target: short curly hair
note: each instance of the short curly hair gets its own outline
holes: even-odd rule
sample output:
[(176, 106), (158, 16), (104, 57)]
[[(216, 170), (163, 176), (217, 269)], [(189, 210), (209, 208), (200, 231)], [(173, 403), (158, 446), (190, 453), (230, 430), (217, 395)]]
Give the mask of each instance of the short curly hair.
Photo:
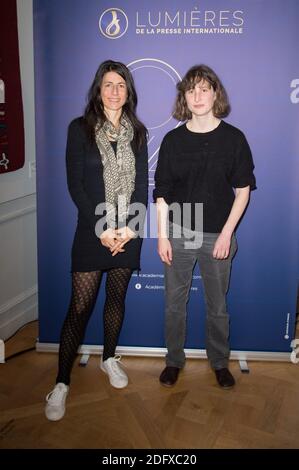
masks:
[(178, 92), (173, 113), (173, 117), (181, 121), (191, 120), (192, 114), (188, 108), (185, 97), (185, 93), (189, 90), (194, 88), (197, 83), (204, 81), (210, 84), (210, 85), (216, 93), (216, 97), (213, 109), (213, 113), (215, 117), (220, 118), (226, 117), (230, 112), (231, 109), (226, 91), (219, 78), (211, 68), (205, 65), (202, 64), (196, 65), (189, 69), (182, 81), (177, 84), (177, 88)]

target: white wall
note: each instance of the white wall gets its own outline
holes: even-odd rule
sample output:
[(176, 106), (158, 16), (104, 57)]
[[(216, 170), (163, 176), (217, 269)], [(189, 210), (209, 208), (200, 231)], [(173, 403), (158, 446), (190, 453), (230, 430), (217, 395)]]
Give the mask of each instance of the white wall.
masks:
[(32, 0), (17, 0), (19, 44), (25, 135), (25, 164), (22, 169), (6, 174), (0, 174), (0, 260), (1, 265), (0, 276), (0, 338), (5, 339), (10, 336), (20, 327), (29, 321), (37, 318), (37, 257), (36, 248), (37, 244), (36, 229), (36, 192), (35, 169), (35, 128), (34, 105), (34, 79), (33, 56), (33, 27)]

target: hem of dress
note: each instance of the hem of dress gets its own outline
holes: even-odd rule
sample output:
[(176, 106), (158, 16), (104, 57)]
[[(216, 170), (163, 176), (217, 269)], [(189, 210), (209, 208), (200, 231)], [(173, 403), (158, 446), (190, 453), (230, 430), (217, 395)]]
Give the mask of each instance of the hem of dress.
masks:
[(90, 268), (90, 267), (84, 269), (84, 268), (75, 269), (74, 267), (71, 268), (70, 273), (79, 272), (87, 272), (104, 271), (108, 271), (112, 269), (124, 268), (124, 269), (128, 268), (132, 270), (133, 272), (136, 271), (141, 271), (141, 270), (140, 266), (136, 267), (128, 266), (111, 266), (107, 267), (94, 267)]

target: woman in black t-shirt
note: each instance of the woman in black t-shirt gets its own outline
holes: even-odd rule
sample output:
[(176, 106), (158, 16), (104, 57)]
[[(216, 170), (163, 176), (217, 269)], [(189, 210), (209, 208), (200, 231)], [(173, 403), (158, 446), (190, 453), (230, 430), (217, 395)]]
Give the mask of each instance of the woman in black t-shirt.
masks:
[(161, 145), (155, 179), (154, 199), (157, 203), (158, 221), (158, 252), (165, 266), (166, 320), (166, 344), (168, 352), (166, 358), (166, 367), (161, 374), (160, 381), (163, 386), (172, 386), (176, 383), (179, 373), (185, 362), (184, 348), (186, 327), (186, 308), (195, 262), (199, 263), (204, 288), (206, 305), (206, 344), (207, 356), (216, 375), (217, 382), (221, 387), (230, 388), (236, 383), (228, 368), (229, 352), (229, 317), (226, 307), (226, 295), (228, 288), (232, 260), (237, 248), (234, 232), (248, 204), (250, 191), (256, 188), (253, 172), (254, 166), (249, 146), (244, 135), (240, 130), (220, 119), (229, 114), (230, 108), (226, 92), (215, 72), (205, 65), (198, 65), (191, 68), (177, 86), (178, 92), (175, 107), (174, 117), (181, 121), (186, 121), (183, 125), (171, 131), (165, 136)]

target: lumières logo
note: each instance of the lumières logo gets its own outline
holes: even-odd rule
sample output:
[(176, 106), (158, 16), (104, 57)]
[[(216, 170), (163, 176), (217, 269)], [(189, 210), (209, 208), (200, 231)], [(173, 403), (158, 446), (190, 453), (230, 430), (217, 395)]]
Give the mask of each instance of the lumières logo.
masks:
[[(238, 35), (244, 33), (245, 15), (243, 10), (234, 10), (230, 9), (214, 10), (204, 9), (194, 6), (193, 9), (171, 10), (154, 9), (152, 10), (147, 9), (137, 10), (132, 14), (131, 22), (134, 26), (136, 35), (192, 35), (213, 34)], [(100, 15), (99, 24), (99, 29), (102, 35), (109, 39), (117, 39), (123, 36), (127, 32), (129, 24), (128, 16), (125, 11), (115, 7), (108, 8)]]
[(196, 6), (190, 10), (185, 9), (183, 10), (136, 11), (136, 34), (146, 34), (151, 35), (155, 34), (162, 35), (183, 35), (206, 34), (239, 34), (243, 33), (244, 19), (244, 12), (241, 10), (205, 10)]
[(126, 32), (128, 28), (128, 18), (124, 11), (118, 8), (113, 7), (105, 10), (101, 15), (99, 21), (99, 27), (100, 31), (106, 38), (111, 39), (118, 39), (123, 36)]

